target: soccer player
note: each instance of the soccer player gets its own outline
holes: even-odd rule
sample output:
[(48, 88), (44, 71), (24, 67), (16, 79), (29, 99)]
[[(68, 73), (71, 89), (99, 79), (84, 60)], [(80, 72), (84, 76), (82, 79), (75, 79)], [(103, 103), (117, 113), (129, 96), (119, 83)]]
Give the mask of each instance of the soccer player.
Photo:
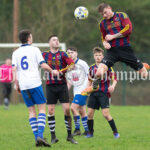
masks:
[(130, 35), (132, 31), (132, 24), (127, 14), (123, 12), (113, 12), (111, 7), (110, 5), (105, 3), (101, 3), (98, 8), (99, 13), (103, 16), (103, 18), (100, 22), (100, 29), (102, 40), (103, 45), (104, 47), (107, 51), (105, 56), (101, 63), (99, 64), (98, 69), (96, 75), (97, 78), (103, 78), (104, 73), (108, 71), (109, 68), (113, 66), (116, 62), (120, 61), (125, 63), (135, 70), (139, 72), (140, 72), (143, 77), (147, 77), (148, 73), (146, 69), (142, 63), (135, 55), (131, 47), (130, 40)]
[(77, 143), (73, 138), (72, 133), (71, 135), (72, 125), (72, 121), (70, 111), (69, 97), (66, 79), (65, 75), (66, 71), (74, 66), (74, 63), (71, 57), (69, 57), (67, 53), (65, 51), (61, 51), (59, 48), (59, 40), (57, 36), (55, 35), (51, 35), (48, 40), (49, 42), (49, 44), (50, 50), (43, 52), (43, 56), (47, 64), (54, 69), (57, 69), (55, 70), (59, 71), (60, 75), (54, 78), (52, 73), (48, 73), (47, 77), (46, 86), (47, 101), (48, 109), (48, 122), (51, 134), (51, 143), (57, 143), (58, 141), (57, 137), (56, 139), (55, 128), (55, 105), (57, 104), (58, 98), (62, 106), (64, 113), (64, 117), (68, 135), (66, 140), (74, 144), (78, 144)]
[[(26, 29), (19, 32), (19, 39), (23, 45), (13, 52), (12, 59), (12, 68), (14, 72), (15, 81), (16, 89), (19, 93), (20, 91), (22, 95), (25, 103), (28, 108), (29, 112), (29, 122), (31, 126), (33, 133), (35, 137), (36, 146), (42, 146), (51, 147), (43, 137), (44, 127), (45, 129), (46, 115), (46, 99), (43, 92), (41, 80), (39, 74), (38, 67), (39, 65), (44, 69), (52, 73), (57, 76), (58, 75), (58, 71), (54, 70), (51, 69), (45, 62), (42, 56), (41, 52), (38, 48), (31, 45), (33, 40), (32, 39), (32, 35), (30, 31)], [(36, 114), (35, 105), (37, 105), (39, 113), (38, 114), (38, 118), (36, 118)]]
[(1, 65), (0, 68), (0, 80), (3, 91), (3, 92), (4, 101), (5, 109), (8, 109), (9, 104), (10, 100), (10, 96), (12, 89), (12, 78), (13, 80), (12, 75), (12, 68), (11, 59), (6, 59), (5, 62), (5, 64)]
[[(75, 130), (73, 134), (74, 136), (77, 135), (81, 135), (80, 128), (80, 117), (81, 115), (82, 124), (84, 128), (85, 131), (84, 131), (83, 135), (87, 135), (88, 131), (87, 121), (86, 104), (87, 96), (85, 96), (81, 95), (81, 92), (87, 87), (88, 79), (88, 72), (89, 68), (88, 64), (84, 61), (78, 58), (78, 53), (76, 48), (71, 47), (67, 49), (67, 52), (71, 57), (74, 61), (75, 63), (75, 67), (72, 71), (71, 77), (72, 81), (72, 82), (67, 81), (68, 87), (69, 90), (72, 86), (73, 84), (73, 88), (74, 98), (71, 105), (71, 110), (73, 114), (74, 118), (75, 128)], [(78, 71), (79, 70), (81, 71)]]
[[(116, 76), (114, 72), (112, 67), (110, 68), (109, 68), (106, 74), (104, 79), (100, 81), (99, 86), (99, 88), (95, 91), (91, 93), (89, 98), (88, 105), (88, 126), (89, 132), (86, 137), (87, 138), (93, 137), (94, 129), (94, 113), (97, 108), (98, 111), (100, 107), (102, 109), (102, 113), (105, 118), (108, 122), (113, 132), (115, 138), (119, 138), (120, 136), (116, 127), (115, 122), (111, 115), (110, 116), (109, 108), (110, 92), (111, 94), (114, 90), (117, 83)], [(103, 55), (104, 51), (100, 48), (99, 47), (95, 47), (93, 50), (95, 64), (92, 65), (89, 70), (89, 86), (91, 86), (92, 82), (92, 80), (95, 76), (95, 74), (100, 63), (104, 56)], [(110, 84), (110, 82), (112, 79), (112, 84)], [(84, 93), (83, 91), (82, 93)]]

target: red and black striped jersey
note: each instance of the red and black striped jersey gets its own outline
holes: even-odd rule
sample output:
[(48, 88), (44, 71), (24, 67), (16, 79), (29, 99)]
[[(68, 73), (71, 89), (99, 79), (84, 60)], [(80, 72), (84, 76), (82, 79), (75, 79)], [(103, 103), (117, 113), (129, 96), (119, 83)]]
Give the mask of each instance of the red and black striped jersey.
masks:
[(108, 19), (109, 20), (103, 18), (100, 22), (100, 26), (99, 24), (102, 39), (102, 43), (104, 41), (105, 37), (107, 34), (111, 34), (112, 35), (120, 32), (124, 37), (115, 39), (111, 41), (109, 41), (109, 42), (112, 47), (125, 46), (130, 46), (130, 34), (132, 31), (132, 24), (127, 14), (123, 12), (114, 12), (114, 16), (112, 18)]
[(53, 53), (50, 51), (43, 52), (42, 54), (46, 62), (53, 70), (57, 70), (63, 73), (63, 74), (60, 78), (58, 77), (54, 77), (51, 73), (47, 73), (47, 79), (46, 84), (62, 84), (66, 83), (65, 73), (70, 66), (74, 64), (74, 62), (70, 56), (68, 56), (68, 54), (64, 51), (59, 50), (58, 52), (54, 53)]
[[(104, 76), (104, 79), (100, 81), (102, 82), (99, 83), (99, 91), (101, 91), (105, 93), (108, 93), (106, 94), (110, 97), (111, 96), (109, 91), (108, 90), (108, 89), (110, 85), (111, 80), (114, 81), (112, 80), (117, 80), (117, 78), (116, 74), (113, 69), (112, 67), (110, 68), (109, 68), (107, 72)], [(94, 64), (90, 66), (89, 71), (89, 77), (90, 75), (89, 80), (91, 80), (90, 77), (93, 79), (94, 79), (96, 72), (98, 68), (99, 67), (95, 64)]]

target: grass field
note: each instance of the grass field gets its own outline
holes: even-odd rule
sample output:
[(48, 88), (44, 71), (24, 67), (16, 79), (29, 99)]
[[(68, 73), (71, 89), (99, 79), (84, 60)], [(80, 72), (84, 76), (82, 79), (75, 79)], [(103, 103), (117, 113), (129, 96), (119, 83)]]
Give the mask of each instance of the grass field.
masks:
[[(60, 106), (56, 106), (56, 133), (59, 140), (57, 144), (52, 145), (51, 149), (62, 150), (150, 150), (150, 106), (140, 106), (136, 107), (130, 106), (111, 106), (111, 113), (115, 120), (119, 131), (121, 136), (120, 139), (114, 139), (112, 132), (106, 120), (101, 115), (100, 111), (96, 111), (95, 116), (95, 123), (94, 127), (95, 131), (93, 138), (87, 139), (82, 136), (75, 137), (79, 144), (75, 145), (71, 144), (66, 141), (66, 128), (65, 128), (63, 112)], [(0, 106), (0, 150), (29, 150), (40, 149), (44, 150), (49, 148), (36, 148), (34, 144), (34, 139), (28, 120), (28, 112), (24, 104), (19, 104), (17, 105), (11, 105), (9, 110), (4, 110), (3, 106)], [(50, 143), (50, 135), (48, 125), (46, 127), (44, 135)], [(80, 129), (83, 131), (83, 128)]]

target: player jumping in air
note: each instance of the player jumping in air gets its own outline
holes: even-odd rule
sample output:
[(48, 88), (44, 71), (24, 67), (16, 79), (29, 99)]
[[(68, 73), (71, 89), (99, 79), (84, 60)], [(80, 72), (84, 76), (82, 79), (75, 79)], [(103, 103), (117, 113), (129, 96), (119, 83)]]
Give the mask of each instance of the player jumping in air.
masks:
[[(100, 78), (102, 79), (104, 74), (108, 71), (108, 68), (112, 67), (116, 62), (120, 61), (125, 63), (135, 70), (139, 72), (142, 76), (146, 78), (148, 74), (148, 73), (145, 67), (142, 63), (135, 55), (131, 47), (130, 40), (130, 35), (132, 31), (132, 24), (127, 14), (123, 12), (113, 12), (111, 7), (110, 5), (105, 3), (101, 3), (98, 8), (99, 13), (103, 16), (103, 18), (100, 22), (100, 29), (102, 40), (103, 45), (104, 47), (107, 51), (105, 56), (100, 64), (99, 63), (98, 69), (96, 73), (95, 78)], [(94, 84), (93, 82), (93, 87), (94, 89), (97, 88), (97, 84)], [(91, 91), (86, 91), (89, 92)]]

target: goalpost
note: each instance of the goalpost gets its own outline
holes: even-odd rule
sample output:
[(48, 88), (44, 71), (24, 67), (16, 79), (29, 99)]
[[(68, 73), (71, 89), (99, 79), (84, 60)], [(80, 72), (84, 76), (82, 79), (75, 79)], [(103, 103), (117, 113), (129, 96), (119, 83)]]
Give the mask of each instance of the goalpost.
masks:
[[(0, 48), (16, 48), (20, 46), (22, 44), (20, 43), (0, 43)], [(49, 47), (49, 44), (47, 43), (33, 43), (32, 45), (40, 48), (41, 47)], [(65, 51), (66, 49), (66, 44), (64, 43), (60, 43), (60, 48)]]
[[(21, 43), (0, 43), (0, 48), (17, 48), (21, 46)], [(49, 48), (49, 44), (47, 43), (34, 43), (31, 45), (41, 48)], [(64, 43), (60, 43), (59, 45), (61, 50), (67, 51), (66, 50), (66, 44)], [(0, 64), (3, 64), (4, 62), (4, 60), (0, 60)]]

